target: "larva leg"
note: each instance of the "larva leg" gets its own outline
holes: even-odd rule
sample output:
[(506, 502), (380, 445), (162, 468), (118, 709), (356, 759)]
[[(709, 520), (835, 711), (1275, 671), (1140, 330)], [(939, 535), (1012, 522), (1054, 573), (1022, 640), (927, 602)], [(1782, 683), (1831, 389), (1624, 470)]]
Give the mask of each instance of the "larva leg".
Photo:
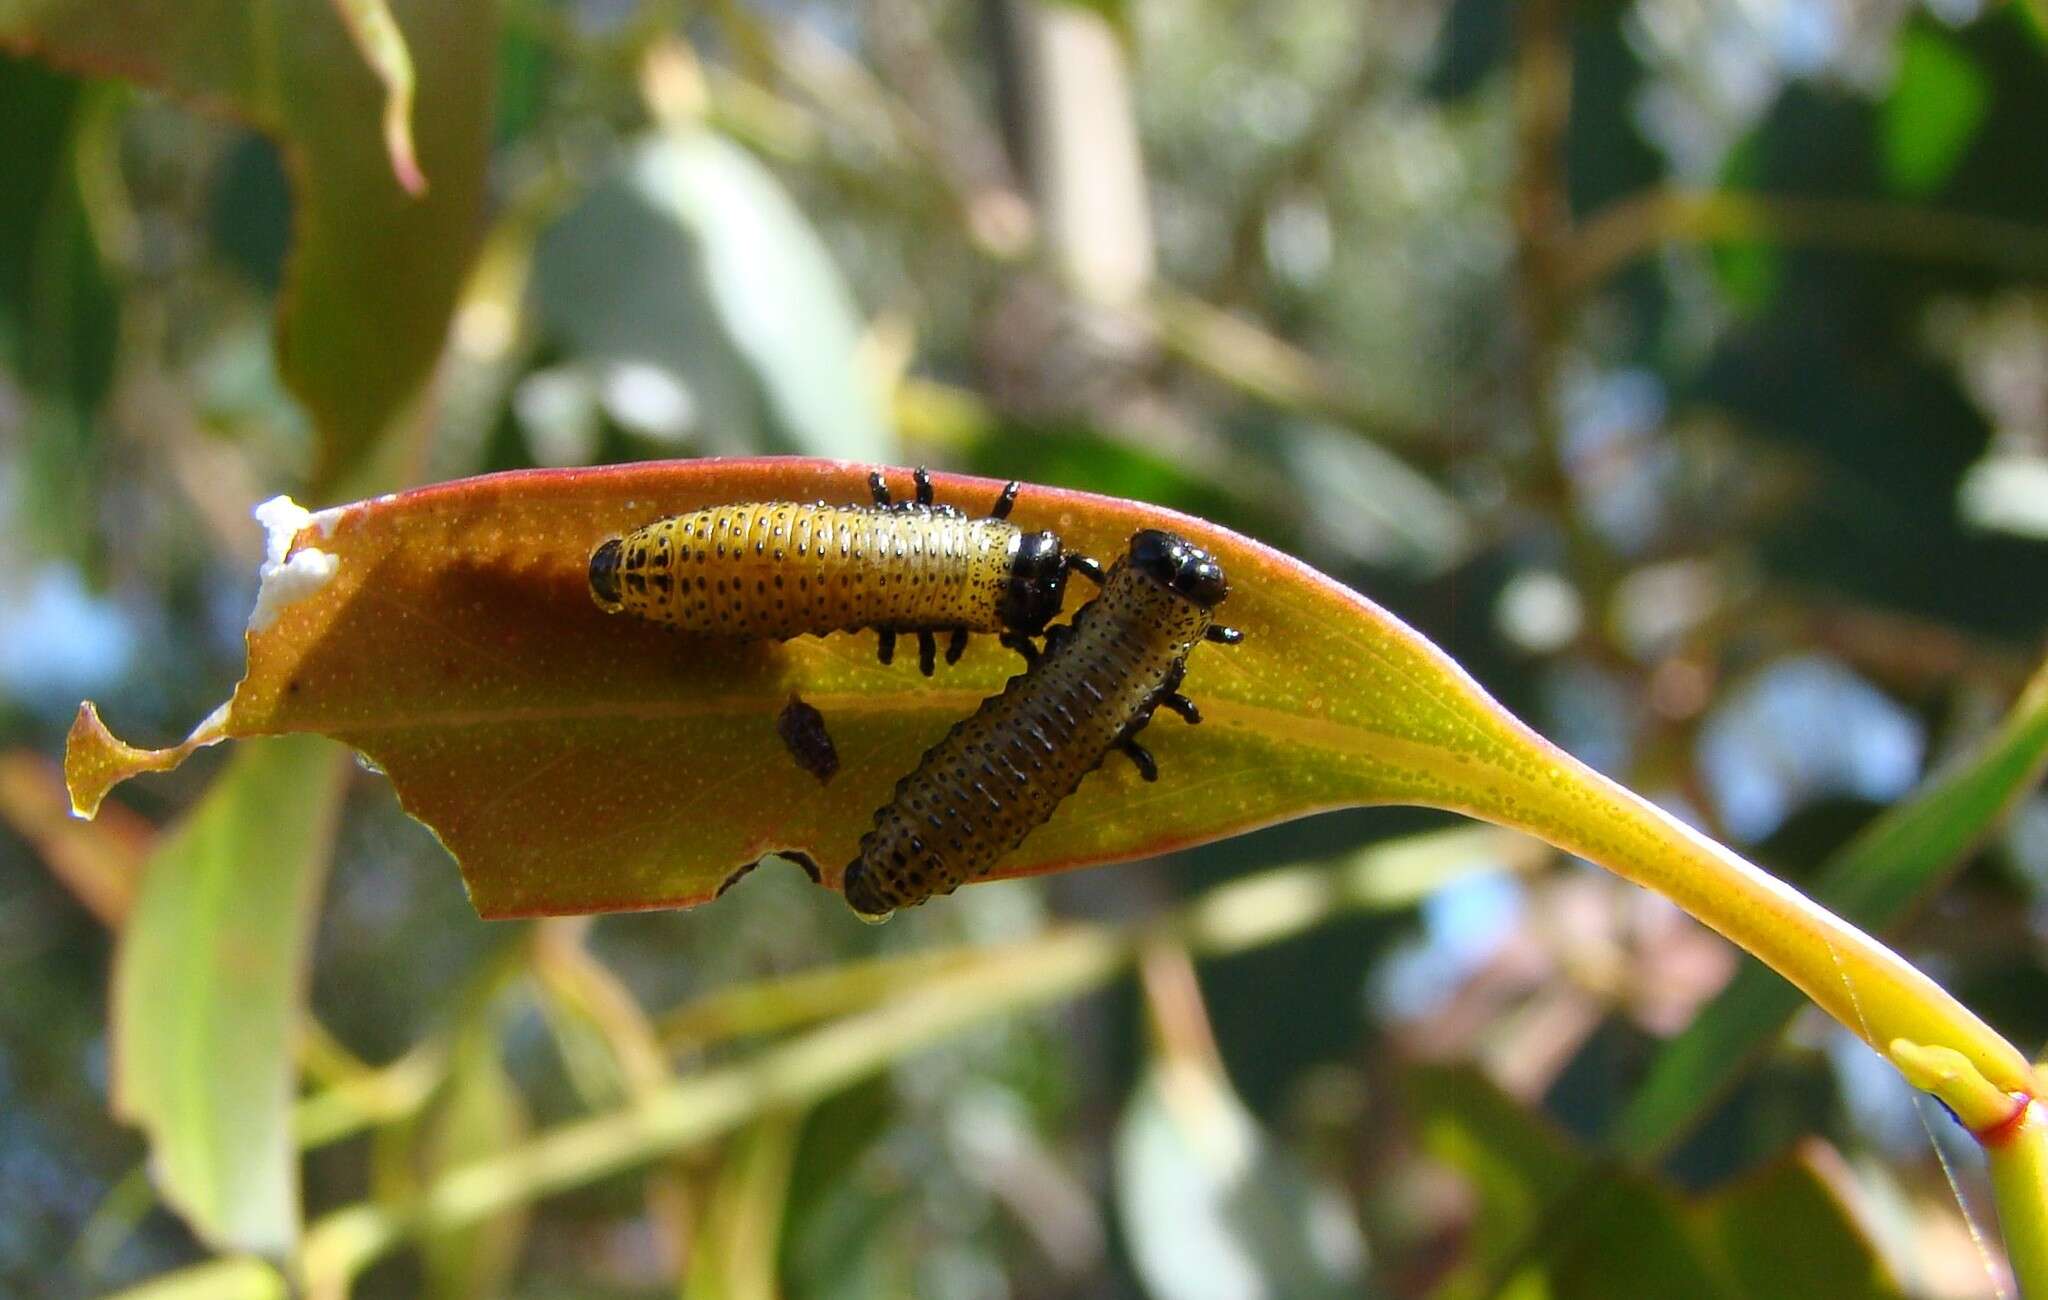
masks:
[(936, 664), (936, 642), (934, 634), (929, 630), (921, 630), (917, 633), (919, 645), (919, 663), (922, 674), (927, 677), (934, 676)]
[(891, 505), (891, 497), (883, 474), (879, 471), (871, 471), (868, 480), (871, 495), (876, 506), (885, 508)]
[(999, 637), (1000, 644), (1020, 654), (1025, 660), (1027, 669), (1036, 665), (1040, 657), (1039, 649), (1029, 638), (1020, 633), (1006, 632)]
[(915, 497), (916, 505), (929, 506), (934, 503), (934, 489), (926, 467), (920, 466), (914, 470)]
[(1077, 553), (1067, 553), (1063, 558), (1069, 572), (1079, 573), (1099, 587), (1105, 582), (1105, 572), (1103, 566), (1097, 561), (1088, 556)]
[(965, 627), (954, 628), (946, 653), (945, 658), (948, 665), (957, 664), (967, 647), (969, 640), (969, 632)]
[(1244, 638), (1244, 634), (1238, 629), (1221, 625), (1212, 625), (1204, 631), (1204, 639), (1211, 642), (1228, 645), (1238, 645)]
[(1008, 482), (1002, 490), (991, 512), (990, 518), (1000, 520), (1007, 519), (1019, 493), (1020, 485), (1018, 481), (1013, 480)]
[(1200, 723), (1202, 719), (1198, 708), (1192, 700), (1177, 692), (1167, 692), (1159, 697), (1158, 704), (1177, 714), (1191, 725)]
[(895, 648), (896, 634), (894, 629), (884, 628), (879, 631), (877, 654), (880, 663), (887, 665), (892, 662)]
[(1155, 782), (1158, 778), (1158, 770), (1156, 762), (1151, 754), (1132, 737), (1127, 736), (1118, 742), (1117, 748), (1128, 757), (1146, 782)]

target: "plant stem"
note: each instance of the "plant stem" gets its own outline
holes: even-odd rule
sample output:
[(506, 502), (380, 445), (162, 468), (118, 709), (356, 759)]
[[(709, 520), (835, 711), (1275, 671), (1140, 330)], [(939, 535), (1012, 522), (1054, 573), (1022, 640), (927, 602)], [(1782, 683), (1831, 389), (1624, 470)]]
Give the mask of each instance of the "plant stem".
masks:
[(1518, 733), (1495, 758), (1496, 774), (1482, 797), (1457, 810), (1524, 830), (1661, 894), (1777, 971), (1888, 1058), (1895, 1040), (1950, 1050), (2000, 1093), (2032, 1095), (2036, 1080), (2025, 1057), (1941, 987), (1885, 946), (1783, 882), (1564, 752), (1520, 723)]
[(2034, 1100), (2001, 1139), (1985, 1142), (2001, 1229), (2014, 1278), (2023, 1296), (2048, 1296), (2048, 1108)]

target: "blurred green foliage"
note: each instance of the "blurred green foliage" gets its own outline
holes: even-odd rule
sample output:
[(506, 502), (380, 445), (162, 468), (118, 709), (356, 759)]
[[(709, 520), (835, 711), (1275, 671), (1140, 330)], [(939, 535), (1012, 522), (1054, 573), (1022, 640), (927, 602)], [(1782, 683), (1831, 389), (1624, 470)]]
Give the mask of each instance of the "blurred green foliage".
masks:
[[(431, 208), (402, 198), (383, 152), (376, 87), (327, 5), (306, 0), (252, 35), (209, 6), (161, 6), (182, 40), (92, 27), (89, 5), (1, 6), (0, 466), (0, 744), (49, 755), (87, 692), (159, 741), (181, 735), (234, 681), (260, 544), (248, 507), (511, 467), (774, 449), (941, 465), (1141, 497), (1238, 526), (1351, 582), (1427, 633), (1539, 729), (1798, 882), (1830, 860), (1870, 861), (1865, 823), (1997, 724), (2048, 627), (2048, 187), (2039, 140), (2048, 94), (2038, 7), (1641, 0), (1612, 4), (1241, 5), (424, 3), (396, 6), (420, 80), (415, 120)], [(366, 771), (347, 780), (297, 1058), (308, 1223), (361, 1227), (479, 1157), (659, 1110), (677, 1088), (826, 1058), (838, 1026), (895, 1027), (901, 1047), (775, 1111), (667, 1144), (390, 1252), (357, 1282), (358, 1295), (745, 1294), (774, 1277), (787, 1295), (1194, 1295), (1240, 1268), (1293, 1295), (1311, 1275), (1392, 1295), (1479, 1294), (1539, 1272), (1551, 1295), (1605, 1295), (1684, 1271), (1708, 1294), (1980, 1294), (1991, 1289), (1909, 1092), (1862, 1050), (1797, 1019), (1657, 1166), (1618, 1173), (1596, 1153), (1658, 1054), (1738, 965), (1672, 910), (1566, 863), (1430, 880), (1427, 899), (1315, 911), (1253, 944), (1183, 931), (1196, 980), (1126, 979), (1124, 939), (1191, 898), (1260, 924), (1280, 894), (1208, 892), (1280, 863), (1338, 880), (1358, 849), (1441, 823), (1403, 809), (1339, 813), (1148, 863), (972, 889), (873, 931), (780, 863), (698, 912), (493, 927), (476, 921), (440, 848)], [(209, 1257), (142, 1178), (144, 1138), (110, 1118), (106, 1009), (116, 938), (66, 890), (63, 852), (15, 792), (0, 839), (0, 1292), (93, 1295)], [(1900, 870), (1937, 894), (1889, 933), (2018, 1043), (2048, 1039), (2042, 963), (2048, 803), (2026, 791), (2030, 757)], [(203, 761), (122, 794), (158, 825), (200, 805), (221, 765)], [(1222, 1265), (1190, 1276), (1161, 1265), (1197, 1202)], [(221, 924), (279, 935), (294, 921), (250, 891)], [(265, 1295), (276, 1277), (246, 1261), (191, 1282)], [(1813, 1274), (1772, 1269), (1791, 1234)]]

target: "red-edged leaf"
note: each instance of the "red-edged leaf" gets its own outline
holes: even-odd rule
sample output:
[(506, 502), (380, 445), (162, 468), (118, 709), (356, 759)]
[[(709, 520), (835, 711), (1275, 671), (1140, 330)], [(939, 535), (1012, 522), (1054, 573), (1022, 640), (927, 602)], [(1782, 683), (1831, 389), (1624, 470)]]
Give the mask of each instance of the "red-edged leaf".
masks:
[[(295, 579), (309, 587), (249, 639), (249, 671), (230, 704), (172, 751), (134, 750), (113, 740), (88, 707), (75, 730), (66, 768), (78, 806), (89, 811), (116, 780), (175, 763), (193, 746), (232, 736), (315, 730), (352, 744), (388, 772), (407, 808), (436, 830), (462, 865), (477, 907), (492, 916), (689, 904), (709, 898), (736, 869), (778, 849), (807, 853), (834, 883), (876, 807), (926, 748), (1017, 670), (1016, 656), (981, 637), (961, 663), (926, 681), (909, 662), (878, 665), (871, 634), (747, 644), (685, 637), (598, 610), (587, 593), (587, 556), (603, 538), (665, 514), (741, 499), (864, 500), (865, 465), (773, 458), (517, 473), (445, 484), (327, 511), (304, 522), (263, 600), (273, 604)], [(1032, 486), (1012, 516), (1027, 528), (1051, 527), (1088, 553), (1113, 559), (1140, 526), (1168, 526), (1216, 550), (1233, 584), (1221, 615), (1248, 634), (1243, 646), (1196, 648), (1186, 686), (1207, 717), (1199, 729), (1163, 715), (1146, 735), (1165, 775), (1148, 786), (1122, 763), (1106, 765), (996, 873), (1013, 875), (1163, 851), (1323, 808), (1374, 801), (1456, 802), (1459, 777), (1519, 732), (1446, 657), (1369, 602), (1284, 555), (1202, 521), (1130, 502)], [(776, 718), (794, 692), (824, 713), (842, 763), (829, 786), (793, 764), (776, 733)], [(999, 483), (939, 474), (939, 498), (978, 513), (994, 501)]]

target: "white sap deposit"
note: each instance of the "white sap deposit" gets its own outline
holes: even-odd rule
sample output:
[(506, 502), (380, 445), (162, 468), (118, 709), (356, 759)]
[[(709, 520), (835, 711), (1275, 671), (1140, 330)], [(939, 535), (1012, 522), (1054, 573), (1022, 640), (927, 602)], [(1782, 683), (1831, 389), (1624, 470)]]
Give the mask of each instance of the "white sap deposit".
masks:
[(309, 524), (320, 523), (323, 538), (330, 533), (334, 520), (318, 518), (295, 503), (289, 496), (281, 495), (259, 504), (253, 513), (266, 532), (266, 557), (259, 570), (259, 590), (247, 627), (251, 634), (267, 630), (286, 606), (320, 589), (331, 579), (339, 566), (339, 558), (313, 547), (304, 547), (291, 554), (292, 540)]

